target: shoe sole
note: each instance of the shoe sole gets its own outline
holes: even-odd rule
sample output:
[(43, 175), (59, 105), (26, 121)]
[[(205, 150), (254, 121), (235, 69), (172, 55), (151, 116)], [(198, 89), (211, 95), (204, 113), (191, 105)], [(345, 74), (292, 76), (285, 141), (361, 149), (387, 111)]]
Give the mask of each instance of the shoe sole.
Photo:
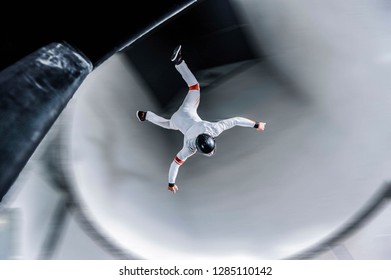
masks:
[(174, 51), (174, 52), (171, 59), (172, 62), (175, 61), (178, 56), (179, 53), (181, 49), (181, 45), (179, 45)]
[(136, 111), (136, 115), (137, 119), (141, 122), (142, 122), (144, 121), (140, 119), (138, 115), (138, 113), (141, 111)]

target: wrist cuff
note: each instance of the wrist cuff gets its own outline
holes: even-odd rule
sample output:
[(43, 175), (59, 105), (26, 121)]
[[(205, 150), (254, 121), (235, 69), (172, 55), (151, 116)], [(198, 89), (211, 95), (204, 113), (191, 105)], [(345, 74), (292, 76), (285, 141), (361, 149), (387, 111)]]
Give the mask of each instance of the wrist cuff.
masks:
[(168, 187), (172, 187), (176, 184), (173, 183), (170, 183), (169, 182)]
[(259, 122), (256, 122), (254, 126), (254, 128), (258, 129), (259, 127)]

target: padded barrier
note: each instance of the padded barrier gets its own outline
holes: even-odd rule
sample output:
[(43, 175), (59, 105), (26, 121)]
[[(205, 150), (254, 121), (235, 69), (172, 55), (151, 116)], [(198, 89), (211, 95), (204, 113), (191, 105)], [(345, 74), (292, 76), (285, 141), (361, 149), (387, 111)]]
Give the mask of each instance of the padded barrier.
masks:
[(43, 138), (80, 85), (93, 68), (91, 62), (76, 50), (63, 43), (51, 43), (28, 55), (9, 67), (0, 72), (0, 198), (0, 202), (8, 191), (40, 142)]

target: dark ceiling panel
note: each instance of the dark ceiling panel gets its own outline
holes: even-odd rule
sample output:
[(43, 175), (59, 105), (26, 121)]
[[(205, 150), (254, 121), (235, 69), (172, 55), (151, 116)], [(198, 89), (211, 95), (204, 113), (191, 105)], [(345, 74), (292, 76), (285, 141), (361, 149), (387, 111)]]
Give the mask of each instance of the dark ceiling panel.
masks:
[(0, 37), (0, 70), (4, 69), (23, 57), (52, 42), (65, 42), (84, 53), (91, 61), (95, 67), (132, 39), (140, 34), (147, 28), (176, 11), (196, 1), (194, 0), (165, 0), (163, 1), (139, 1), (129, 4), (118, 1), (94, 2), (93, 7), (83, 8), (80, 4), (70, 3), (56, 3), (56, 6), (50, 5), (36, 1), (28, 5), (19, 2), (15, 3), (7, 2), (7, 6), (3, 7), (0, 13), (0, 22), (1, 26)]
[[(175, 97), (179, 90), (186, 87), (170, 61), (171, 54), (176, 45), (182, 44), (184, 58), (194, 73), (216, 67), (251, 60), (258, 59), (257, 53), (254, 49), (247, 35), (247, 24), (241, 20), (233, 6), (229, 0), (204, 0), (197, 3), (183, 12), (174, 19), (161, 26), (125, 50), (127, 56), (149, 86), (156, 99), (162, 107), (166, 107)], [(199, 80), (202, 87), (203, 80)], [(220, 67), (220, 75), (222, 72)]]

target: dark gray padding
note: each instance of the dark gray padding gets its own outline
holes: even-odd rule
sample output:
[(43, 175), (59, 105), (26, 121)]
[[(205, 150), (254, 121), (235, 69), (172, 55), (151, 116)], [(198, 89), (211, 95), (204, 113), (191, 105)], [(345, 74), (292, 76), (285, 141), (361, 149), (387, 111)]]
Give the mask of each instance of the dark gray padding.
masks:
[(36, 148), (73, 95), (86, 77), (92, 70), (91, 62), (69, 46), (59, 43), (51, 43), (30, 54), (11, 66), (0, 72), (0, 202), (5, 195)]

